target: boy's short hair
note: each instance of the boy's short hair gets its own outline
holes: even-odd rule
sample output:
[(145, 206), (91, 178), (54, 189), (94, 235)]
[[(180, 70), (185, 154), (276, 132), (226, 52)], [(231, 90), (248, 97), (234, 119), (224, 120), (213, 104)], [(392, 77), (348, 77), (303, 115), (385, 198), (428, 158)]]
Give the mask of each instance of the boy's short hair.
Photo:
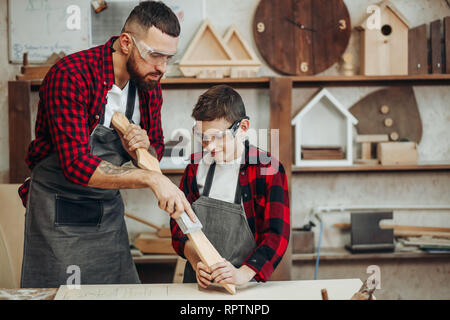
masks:
[(198, 121), (212, 121), (218, 119), (224, 118), (231, 123), (243, 119), (246, 115), (245, 107), (241, 97), (234, 89), (227, 85), (217, 85), (212, 87), (200, 96), (193, 110), (192, 115), (193, 118)]

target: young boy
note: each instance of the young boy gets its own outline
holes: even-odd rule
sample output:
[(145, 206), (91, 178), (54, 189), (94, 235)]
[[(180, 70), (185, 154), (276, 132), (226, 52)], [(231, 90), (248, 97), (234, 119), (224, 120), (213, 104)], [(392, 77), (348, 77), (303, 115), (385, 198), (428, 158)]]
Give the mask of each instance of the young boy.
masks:
[(205, 288), (213, 282), (221, 284), (226, 283), (240, 285), (252, 280), (264, 282), (269, 279), (286, 251), (290, 232), (290, 216), (288, 186), (283, 166), (268, 154), (249, 144), (245, 137), (250, 125), (243, 102), (239, 94), (229, 86), (219, 85), (211, 88), (200, 96), (192, 114), (196, 122), (193, 130), (194, 138), (202, 144), (203, 152), (195, 153), (191, 156), (191, 162), (185, 170), (180, 186), (203, 225), (203, 232), (225, 260), (209, 268), (201, 262), (192, 245), (173, 219), (171, 220), (172, 244), (177, 254), (188, 260), (185, 270), (184, 282), (196, 282)]

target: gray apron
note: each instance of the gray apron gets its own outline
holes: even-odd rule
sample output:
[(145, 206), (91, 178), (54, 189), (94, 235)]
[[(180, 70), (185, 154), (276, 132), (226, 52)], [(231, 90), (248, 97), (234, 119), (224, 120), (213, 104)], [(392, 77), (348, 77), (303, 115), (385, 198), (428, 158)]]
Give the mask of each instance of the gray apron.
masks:
[[(21, 282), (21, 288), (53, 288), (68, 284), (134, 284), (140, 282), (129, 248), (128, 234), (124, 218), (124, 206), (119, 189), (105, 189), (86, 187), (68, 181), (64, 176), (56, 152), (39, 162), (32, 171), (25, 221), (25, 235)], [(91, 134), (89, 143), (92, 154), (119, 167), (131, 159), (122, 146), (120, 138), (114, 129), (104, 126), (104, 115)], [(131, 119), (134, 109), (136, 94), (135, 87), (130, 80), (126, 116)], [(74, 282), (72, 275), (79, 266), (80, 283)]]
[[(203, 232), (222, 257), (226, 259), (238, 269), (245, 260), (253, 251), (256, 246), (256, 242), (248, 224), (245, 212), (241, 204), (241, 190), (238, 176), (234, 203), (227, 202), (209, 197), (212, 182), (216, 164), (215, 162), (210, 165), (205, 182), (203, 193), (192, 205), (192, 208), (203, 225)], [(188, 283), (197, 283), (196, 274), (188, 260), (185, 269), (183, 282)]]

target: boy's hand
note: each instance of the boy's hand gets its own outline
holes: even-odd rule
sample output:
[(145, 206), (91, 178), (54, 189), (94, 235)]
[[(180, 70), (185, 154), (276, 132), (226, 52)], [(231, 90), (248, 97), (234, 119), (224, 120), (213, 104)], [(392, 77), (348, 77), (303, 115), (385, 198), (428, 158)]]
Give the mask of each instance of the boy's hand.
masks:
[(197, 282), (201, 287), (206, 288), (211, 284), (212, 279), (211, 274), (211, 270), (204, 264), (201, 261), (197, 263), (196, 268), (196, 274)]
[(230, 262), (225, 260), (225, 261), (216, 264), (211, 267), (211, 277), (215, 283), (224, 284), (231, 284), (240, 285), (244, 284), (248, 282), (253, 278), (256, 273), (255, 271), (245, 265), (244, 265), (239, 268), (235, 268)]

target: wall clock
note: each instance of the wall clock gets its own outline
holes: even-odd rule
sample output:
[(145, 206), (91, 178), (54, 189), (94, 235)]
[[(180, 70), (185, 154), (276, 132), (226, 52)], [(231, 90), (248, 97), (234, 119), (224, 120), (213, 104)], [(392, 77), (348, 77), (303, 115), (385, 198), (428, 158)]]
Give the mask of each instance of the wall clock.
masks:
[(337, 62), (348, 46), (351, 30), (351, 23), (347, 7), (342, 0), (261, 0), (256, 9), (253, 24), (253, 32), (256, 45), (261, 55), (270, 67), (281, 73), (289, 75), (312, 75), (322, 72)]

